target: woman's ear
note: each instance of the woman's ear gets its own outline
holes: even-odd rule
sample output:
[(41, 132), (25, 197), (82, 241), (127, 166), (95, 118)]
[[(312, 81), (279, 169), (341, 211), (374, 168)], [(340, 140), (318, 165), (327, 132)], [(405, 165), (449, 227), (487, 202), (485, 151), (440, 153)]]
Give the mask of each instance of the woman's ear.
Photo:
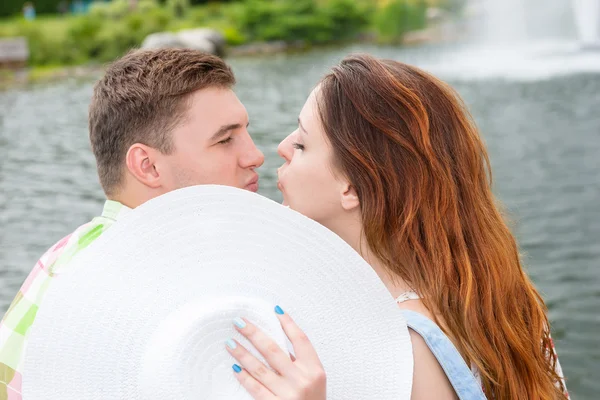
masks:
[(342, 186), (341, 191), (341, 204), (344, 210), (351, 211), (360, 206), (359, 199), (355, 188), (349, 182), (345, 182)]

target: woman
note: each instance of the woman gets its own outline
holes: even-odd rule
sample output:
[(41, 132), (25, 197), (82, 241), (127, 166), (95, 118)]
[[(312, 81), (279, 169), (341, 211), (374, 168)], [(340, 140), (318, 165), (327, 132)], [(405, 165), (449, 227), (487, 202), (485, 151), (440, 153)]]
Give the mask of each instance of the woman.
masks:
[[(279, 185), (285, 204), (331, 229), (353, 247), (373, 267), (403, 310), (413, 311), (435, 323), (450, 341), (471, 370), (486, 397), (492, 399), (563, 399), (568, 397), (550, 335), (549, 325), (543, 300), (523, 270), (516, 242), (503, 219), (492, 193), (490, 167), (486, 150), (474, 124), (458, 96), (450, 87), (419, 69), (397, 62), (358, 55), (346, 58), (325, 77), (311, 94), (300, 114), (299, 127), (280, 144), (279, 153), (286, 161), (279, 171)], [(250, 323), (239, 330), (254, 338), (253, 343), (273, 360), (276, 374), (257, 366), (240, 345), (230, 352), (243, 364), (238, 377), (256, 398), (324, 399), (324, 377), (316, 356), (300, 338), (303, 351), (296, 361), (285, 360)], [(435, 353), (420, 334), (411, 329), (415, 363), (413, 389), (413, 399), (480, 398), (459, 393), (454, 377), (442, 368), (451, 357)], [(296, 337), (302, 333), (285, 314), (281, 317), (284, 328)], [(461, 371), (468, 382), (470, 372)]]

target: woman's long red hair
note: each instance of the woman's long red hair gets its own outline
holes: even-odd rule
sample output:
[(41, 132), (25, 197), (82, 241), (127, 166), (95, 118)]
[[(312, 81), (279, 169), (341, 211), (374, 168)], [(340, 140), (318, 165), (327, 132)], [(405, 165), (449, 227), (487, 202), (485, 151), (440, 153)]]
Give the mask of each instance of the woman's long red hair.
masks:
[(450, 87), (434, 77), (414, 67), (397, 62), (377, 59), (366, 55), (354, 55), (346, 58), (321, 81), (318, 93), (319, 115), (334, 154), (334, 163), (354, 185), (360, 199), (365, 235), (371, 248), (386, 265), (393, 276), (399, 276), (419, 292), (426, 307), (443, 318), (443, 327), (468, 362), (478, 366), (487, 396), (497, 399), (564, 399), (561, 380), (555, 369), (556, 357), (551, 348), (549, 325), (543, 300), (522, 268), (517, 244), (502, 216), (491, 190), (491, 171), (487, 152), (476, 127), (460, 98)]

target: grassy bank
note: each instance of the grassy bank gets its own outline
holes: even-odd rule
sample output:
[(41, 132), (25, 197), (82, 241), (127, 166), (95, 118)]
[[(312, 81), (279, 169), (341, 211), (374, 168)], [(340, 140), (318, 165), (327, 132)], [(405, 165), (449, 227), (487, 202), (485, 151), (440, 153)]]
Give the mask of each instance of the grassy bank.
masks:
[(120, 56), (130, 48), (139, 46), (149, 33), (201, 27), (215, 28), (223, 33), (228, 44), (234, 46), (250, 43), (275, 41), (296, 42), (300, 41), (308, 45), (333, 43), (353, 40), (366, 34), (379, 40), (388, 42), (399, 41), (406, 32), (425, 27), (427, 4), (422, 0), (248, 0), (226, 3), (210, 3), (206, 5), (190, 7), (187, 0), (167, 0), (163, 5), (153, 0), (139, 0), (135, 11), (129, 9), (129, 0), (114, 0), (109, 3), (94, 4), (87, 15), (53, 16), (40, 17), (32, 21), (16, 18), (0, 20), (0, 37), (23, 36), (27, 37), (30, 49), (30, 66), (76, 65), (92, 62), (102, 63)]

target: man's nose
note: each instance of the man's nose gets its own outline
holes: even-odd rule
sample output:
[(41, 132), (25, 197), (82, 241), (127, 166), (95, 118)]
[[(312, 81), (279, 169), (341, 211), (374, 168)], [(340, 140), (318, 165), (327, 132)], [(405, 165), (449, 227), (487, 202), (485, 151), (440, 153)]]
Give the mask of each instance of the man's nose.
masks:
[(250, 136), (248, 134), (249, 142), (249, 147), (241, 161), (242, 167), (245, 168), (258, 168), (263, 165), (264, 161), (264, 154), (258, 149)]

